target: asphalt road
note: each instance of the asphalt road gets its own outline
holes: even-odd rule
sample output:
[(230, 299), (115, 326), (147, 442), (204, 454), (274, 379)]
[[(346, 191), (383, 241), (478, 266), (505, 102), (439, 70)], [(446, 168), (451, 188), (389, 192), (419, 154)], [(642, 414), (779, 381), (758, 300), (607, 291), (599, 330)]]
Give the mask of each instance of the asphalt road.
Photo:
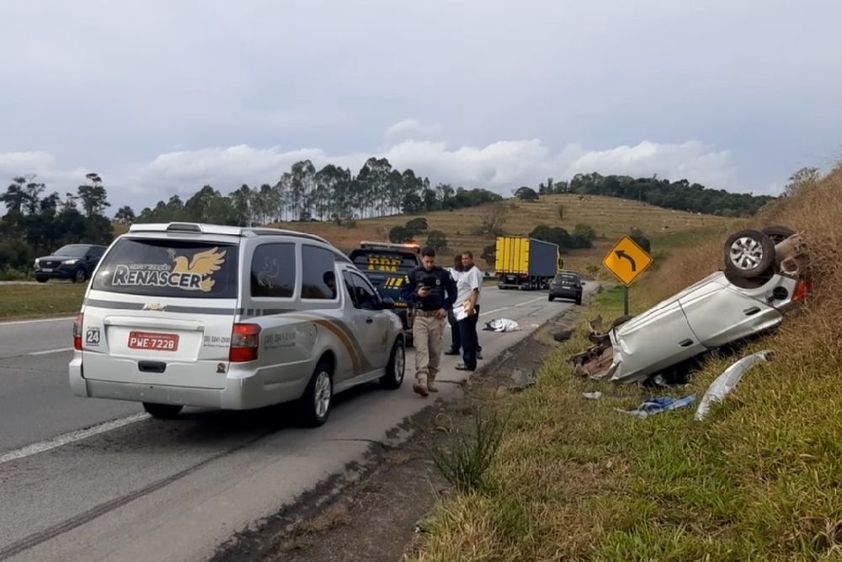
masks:
[[(317, 429), (298, 429), (283, 406), (248, 412), (224, 412), (188, 409), (180, 420), (164, 421), (149, 419), (138, 404), (71, 397), (65, 368), (70, 357), (72, 319), (54, 320), (0, 324), (0, 556), (0, 560), (205, 560), (233, 534), (295, 502), (300, 495), (334, 476), (343, 476), (349, 463), (362, 461), (372, 443), (392, 443), (408, 436), (395, 429), (407, 418), (432, 403), (411, 393), (412, 352), (408, 357), (407, 379), (399, 390), (390, 392), (373, 387), (350, 391), (338, 399), (327, 425)], [(515, 319), (522, 328), (519, 332), (500, 334), (480, 332), (485, 360), (490, 361), (572, 303), (547, 302), (546, 293), (509, 291), (485, 288), (480, 323), (499, 317)], [(440, 398), (455, 397), (463, 373), (455, 371), (456, 357), (444, 357)]]

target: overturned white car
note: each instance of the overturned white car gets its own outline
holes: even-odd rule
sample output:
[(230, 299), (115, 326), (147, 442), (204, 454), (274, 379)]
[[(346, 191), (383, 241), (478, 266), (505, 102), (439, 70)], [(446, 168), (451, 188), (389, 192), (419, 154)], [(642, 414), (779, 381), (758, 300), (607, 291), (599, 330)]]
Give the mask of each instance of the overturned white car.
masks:
[(808, 255), (801, 237), (789, 228), (774, 226), (758, 230), (743, 230), (730, 236), (724, 246), (725, 270), (714, 273), (636, 317), (623, 317), (613, 322), (609, 329), (604, 330), (599, 320), (592, 323), (590, 338), (594, 345), (584, 352), (571, 357), (575, 371), (584, 376), (626, 383), (640, 382), (708, 351), (775, 327), (782, 321), (784, 313), (804, 299), (808, 290), (806, 275)]

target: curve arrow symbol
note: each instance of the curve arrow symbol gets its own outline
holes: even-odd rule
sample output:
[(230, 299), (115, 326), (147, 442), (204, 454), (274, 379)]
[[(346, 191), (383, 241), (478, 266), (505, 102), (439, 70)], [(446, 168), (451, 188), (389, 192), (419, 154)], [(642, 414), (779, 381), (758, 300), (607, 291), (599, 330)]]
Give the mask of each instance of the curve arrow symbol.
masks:
[(627, 259), (630, 263), (632, 272), (636, 272), (636, 263), (634, 259), (622, 250), (618, 250), (614, 252), (618, 259)]

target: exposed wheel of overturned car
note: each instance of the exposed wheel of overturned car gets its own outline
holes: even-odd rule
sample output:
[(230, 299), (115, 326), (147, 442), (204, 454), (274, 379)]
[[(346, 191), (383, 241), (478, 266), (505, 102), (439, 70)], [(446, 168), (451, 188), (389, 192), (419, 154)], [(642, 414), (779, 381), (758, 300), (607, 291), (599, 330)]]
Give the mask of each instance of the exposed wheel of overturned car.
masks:
[(771, 237), (758, 230), (742, 230), (730, 235), (724, 246), (724, 257), (726, 272), (731, 276), (745, 278), (761, 277), (767, 274), (774, 265), (775, 261), (775, 244)]

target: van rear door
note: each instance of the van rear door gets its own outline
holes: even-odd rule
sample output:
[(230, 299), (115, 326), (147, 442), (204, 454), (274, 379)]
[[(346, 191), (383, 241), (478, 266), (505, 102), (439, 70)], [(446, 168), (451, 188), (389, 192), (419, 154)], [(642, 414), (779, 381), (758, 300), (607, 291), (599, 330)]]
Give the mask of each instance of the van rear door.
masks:
[(186, 240), (182, 238), (138, 238), (119, 239), (105, 256), (95, 275), (84, 305), (83, 346), (82, 360), (85, 378), (132, 383), (142, 383), (205, 388), (223, 388), (232, 330), (237, 304), (239, 247), (235, 236), (226, 241)]

